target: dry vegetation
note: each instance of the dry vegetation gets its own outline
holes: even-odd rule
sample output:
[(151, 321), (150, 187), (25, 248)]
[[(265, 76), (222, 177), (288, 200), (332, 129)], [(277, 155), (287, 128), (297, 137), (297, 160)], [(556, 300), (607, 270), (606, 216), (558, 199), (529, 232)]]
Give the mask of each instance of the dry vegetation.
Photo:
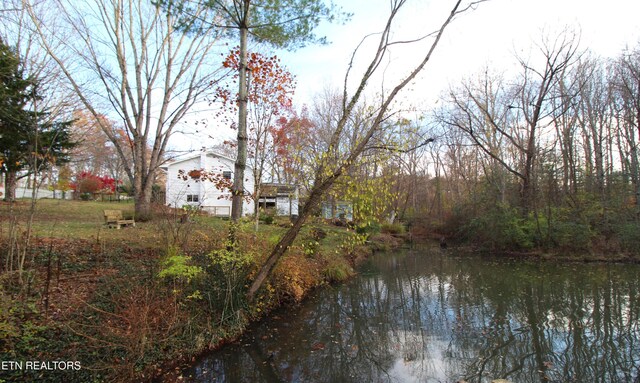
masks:
[[(254, 232), (252, 222), (241, 223), (237, 229), (238, 247), (229, 251), (227, 238), (229, 221), (197, 215), (182, 219), (182, 211), (158, 209), (154, 220), (136, 224), (136, 228), (108, 229), (103, 224), (102, 210), (120, 208), (126, 213), (133, 211), (133, 204), (77, 201), (41, 200), (33, 218), (31, 244), (20, 283), (15, 273), (3, 272), (0, 278), (0, 331), (2, 360), (62, 360), (81, 361), (81, 371), (17, 371), (0, 379), (51, 381), (145, 381), (164, 372), (170, 361), (176, 365), (237, 335), (247, 324), (284, 303), (297, 303), (312, 289), (327, 282), (345, 279), (353, 273), (353, 266), (366, 255), (349, 230), (317, 222), (307, 226), (274, 272), (273, 276), (251, 306), (243, 299), (246, 285), (289, 222), (280, 218), (270, 225), (261, 225), (258, 233)], [(17, 235), (24, 235), (27, 225), (29, 203), (20, 200), (11, 207), (7, 204), (0, 205), (0, 254), (4, 263), (9, 244), (10, 222), (17, 226)]]

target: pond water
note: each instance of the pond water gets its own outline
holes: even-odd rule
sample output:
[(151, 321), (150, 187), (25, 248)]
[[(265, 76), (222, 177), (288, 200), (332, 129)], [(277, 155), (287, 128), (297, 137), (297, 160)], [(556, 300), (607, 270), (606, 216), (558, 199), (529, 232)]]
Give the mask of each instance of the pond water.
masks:
[(488, 382), (501, 378), (514, 382), (640, 382), (640, 266), (609, 264), (566, 264), (462, 255), (454, 250), (422, 249), (375, 255), (361, 268), (359, 276), (345, 284), (322, 289), (300, 307), (277, 313), (273, 319), (257, 325), (238, 342), (202, 358), (185, 373), (185, 381), (198, 382), (458, 382)]

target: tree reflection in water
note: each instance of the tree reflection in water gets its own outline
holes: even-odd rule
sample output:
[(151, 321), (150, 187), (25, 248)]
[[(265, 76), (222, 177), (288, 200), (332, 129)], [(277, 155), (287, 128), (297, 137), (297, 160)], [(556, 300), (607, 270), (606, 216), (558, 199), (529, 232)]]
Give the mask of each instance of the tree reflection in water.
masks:
[(239, 343), (204, 357), (187, 372), (193, 382), (455, 382), (462, 379), (471, 382), (489, 382), (493, 379), (504, 378), (517, 382), (638, 382), (640, 363), (639, 296), (638, 265), (564, 264), (473, 257), (427, 249), (399, 254), (387, 254), (374, 257), (361, 271), (361, 275), (349, 283), (320, 291), (300, 308), (282, 312), (279, 319), (261, 324)]

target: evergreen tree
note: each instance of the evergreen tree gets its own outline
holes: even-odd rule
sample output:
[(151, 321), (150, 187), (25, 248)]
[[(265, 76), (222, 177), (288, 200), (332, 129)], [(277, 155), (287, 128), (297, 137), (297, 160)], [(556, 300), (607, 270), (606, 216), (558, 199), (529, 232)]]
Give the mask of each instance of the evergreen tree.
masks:
[(37, 104), (39, 98), (37, 90), (38, 86), (37, 80), (25, 75), (21, 67), (20, 59), (14, 51), (0, 39), (0, 172), (5, 178), (5, 191), (4, 200), (9, 201), (15, 199), (15, 189), (17, 180), (28, 175), (35, 174), (44, 170), (49, 166), (62, 164), (68, 162), (68, 152), (74, 145), (70, 137), (69, 128), (73, 121), (49, 121), (47, 112), (34, 110), (33, 106)]

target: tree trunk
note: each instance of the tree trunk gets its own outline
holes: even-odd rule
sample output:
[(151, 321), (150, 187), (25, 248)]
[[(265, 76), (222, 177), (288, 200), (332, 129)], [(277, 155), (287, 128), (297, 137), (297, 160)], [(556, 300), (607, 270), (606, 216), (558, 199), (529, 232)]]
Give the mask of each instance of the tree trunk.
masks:
[[(136, 182), (136, 191), (134, 195), (135, 209), (135, 219), (141, 221), (147, 221), (151, 219), (151, 202), (153, 182), (154, 177), (152, 176), (141, 179), (140, 182)], [(136, 177), (137, 180), (143, 177)]]
[(238, 115), (237, 156), (234, 169), (235, 169), (234, 180), (232, 188), (232, 212), (231, 217), (233, 221), (238, 221), (242, 215), (243, 209), (244, 185), (244, 176), (246, 167), (247, 153), (247, 143), (248, 139), (247, 132), (247, 108), (248, 100), (247, 77), (247, 42), (248, 38), (249, 0), (244, 0), (245, 8), (244, 19), (240, 28), (240, 63), (239, 72)]
[(15, 196), (17, 180), (16, 173), (15, 171), (9, 171), (5, 173), (5, 194), (3, 200), (9, 202), (15, 200)]
[[(260, 193), (258, 188), (254, 189), (254, 222), (255, 226), (254, 228), (256, 232), (259, 230), (260, 209)], [(265, 201), (265, 206), (266, 204), (266, 199)]]

